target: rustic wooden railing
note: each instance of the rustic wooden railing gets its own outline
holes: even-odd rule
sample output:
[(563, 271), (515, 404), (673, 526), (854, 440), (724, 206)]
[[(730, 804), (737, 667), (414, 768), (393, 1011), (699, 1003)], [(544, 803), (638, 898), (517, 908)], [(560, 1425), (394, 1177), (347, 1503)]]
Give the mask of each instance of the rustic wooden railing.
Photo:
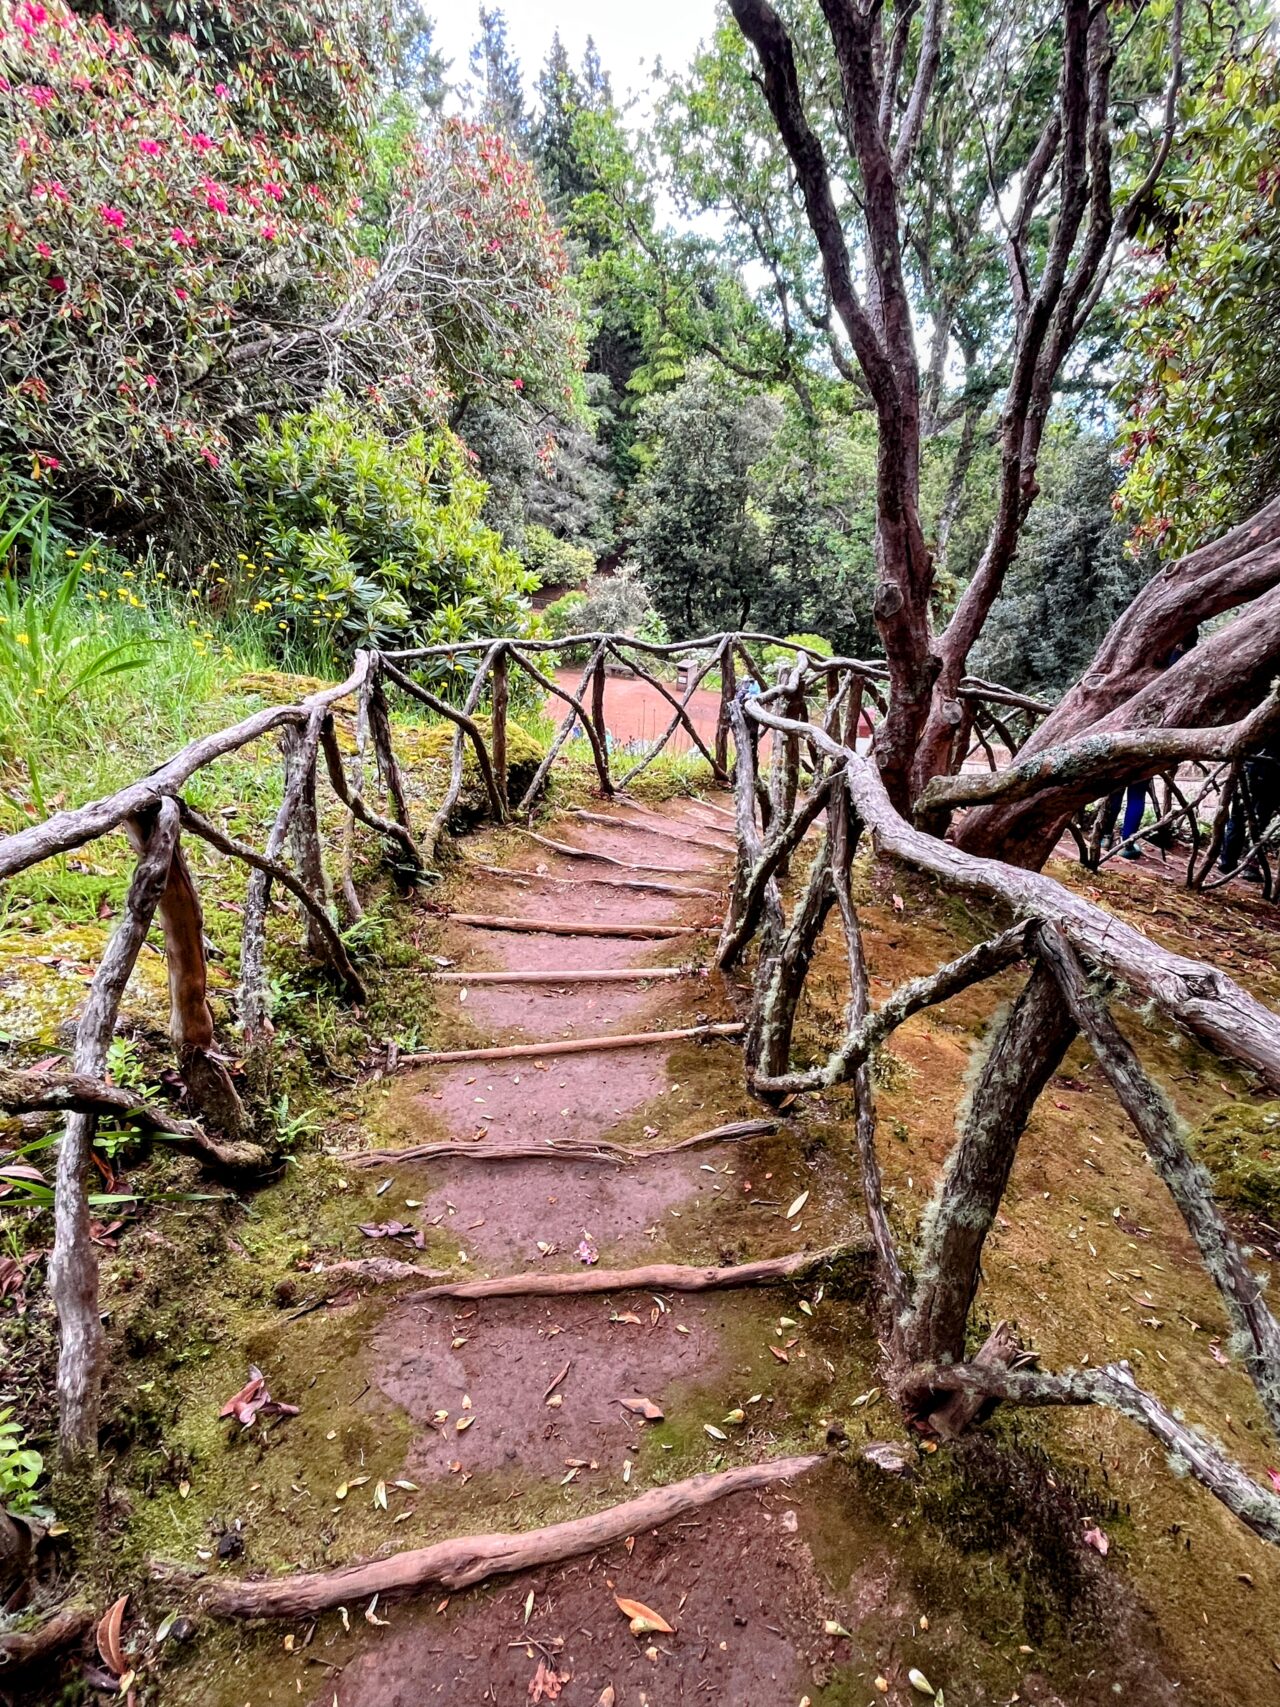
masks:
[[(1050, 1374), (1040, 1370), (1004, 1323), (968, 1358), (970, 1321), (986, 1237), (996, 1218), (1030, 1111), (1077, 1034), (1087, 1042), (1181, 1213), (1219, 1296), (1269, 1425), (1280, 1440), (1280, 1329), (1244, 1249), (1215, 1202), (1209, 1178), (1193, 1159), (1176, 1118), (1110, 1014), (1105, 993), (1108, 980), (1154, 1002), (1182, 1028), (1280, 1088), (1280, 1018), (1215, 968), (1172, 953), (1046, 876), (973, 856), (911, 825), (892, 807), (873, 762), (806, 713), (806, 668), (803, 659), (784, 682), (729, 707), (736, 750), (737, 867), (717, 961), (728, 972), (755, 948), (744, 1048), (747, 1082), (767, 1101), (851, 1085), (854, 1139), (878, 1271), (885, 1383), (915, 1427), (944, 1438), (965, 1430), (995, 1401), (1027, 1405), (1103, 1403), (1138, 1422), (1256, 1534), (1280, 1545), (1280, 1494), (1254, 1481), (1217, 1446), (1136, 1382), (1127, 1363)], [(1021, 962), (1030, 968), (1021, 994), (995, 1030), (968, 1095), (957, 1140), (918, 1229), (896, 1228), (880, 1181), (871, 1055), (907, 1018)], [(864, 830), (882, 851), (954, 886), (1000, 901), (1012, 918), (1007, 929), (870, 1008), (868, 966), (848, 876)], [(809, 966), (833, 909), (843, 938), (849, 985), (844, 1031), (823, 1060), (797, 1067), (792, 1060), (793, 1033)], [(802, 845), (812, 849), (788, 915), (779, 879)], [(767, 779), (757, 770), (757, 743), (765, 729), (774, 736)]]
[[(166, 1131), (224, 1167), (254, 1165), (253, 1120), (214, 1045), (200, 902), (181, 844), (185, 832), (251, 868), (242, 926), (239, 1002), (242, 1054), (261, 1061), (270, 1035), (265, 950), (272, 887), (291, 893), (303, 912), (307, 947), (353, 1001), (364, 991), (339, 923), (361, 917), (353, 876), (354, 825), (370, 829), (405, 882), (425, 877), (460, 797), (469, 748), (494, 821), (531, 814), (570, 738), (585, 738), (602, 795), (617, 795), (683, 730), (715, 780), (735, 786), (736, 865), (716, 958), (727, 975), (751, 963), (747, 1005), (743, 1046), (748, 1084), (765, 1101), (850, 1084), (856, 1146), (885, 1305), (886, 1383), (916, 1424), (937, 1434), (957, 1433), (993, 1402), (1109, 1404), (1142, 1422), (1257, 1533), (1280, 1542), (1280, 1497), (1250, 1479), (1134, 1383), (1123, 1366), (1051, 1376), (1034, 1371), (1004, 1328), (968, 1363), (963, 1360), (980, 1259), (1030, 1108), (1075, 1035), (1085, 1036), (1170, 1190), (1221, 1294), (1264, 1408), (1280, 1433), (1280, 1329), (1161, 1096), (1146, 1077), (1090, 978), (1122, 982), (1209, 1046), (1280, 1088), (1280, 1018), (1215, 968), (1170, 952), (1047, 876), (969, 855), (894, 811), (868, 753), (884, 703), (884, 667), (852, 658), (814, 658), (801, 646), (761, 634), (724, 634), (663, 646), (609, 633), (547, 641), (501, 638), (358, 656), (346, 682), (193, 742), (142, 780), (0, 840), (0, 878), (124, 828), (139, 854), (127, 898), (79, 1021), (71, 1075), (0, 1073), (0, 1107), (70, 1111), (59, 1153), (50, 1284), (62, 1336), (58, 1384), (64, 1455), (93, 1452), (103, 1345), (84, 1178), (98, 1114), (120, 1113), (121, 1092), (104, 1081), (104, 1062), (125, 986), (154, 916), (163, 925), (171, 996), (171, 1031), (191, 1100), (222, 1137), (133, 1099), (128, 1118)], [(909, 1016), (1021, 962), (1031, 967), (1024, 992), (998, 1029), (913, 1258), (907, 1254), (884, 1201), (876, 1155), (871, 1053)], [(902, 986), (874, 1010), (849, 869), (864, 830), (887, 855), (1006, 907), (1009, 927), (927, 977)], [(952, 811), (976, 790), (1030, 787), (1045, 757), (1017, 758), (1044, 705), (978, 680), (964, 683), (953, 757), (958, 765), (977, 742), (992, 771), (938, 783)], [(282, 798), (261, 852), (214, 825), (182, 793), (197, 771), (276, 733), (285, 767)], [(845, 1029), (822, 1062), (797, 1065), (791, 1059), (796, 1013), (819, 937), (834, 907), (844, 941), (849, 983)], [(421, 837), (413, 826), (387, 698), (396, 691), (454, 726), (447, 783)], [(508, 799), (508, 728), (516, 672), (567, 710), (520, 801)], [(654, 688), (672, 712), (647, 753), (616, 753), (606, 723), (606, 679), (610, 667), (623, 668)], [(323, 773), (344, 810), (336, 857), (325, 863), (317, 790)], [(710, 741), (692, 715), (695, 694), (712, 673), (719, 676), (718, 724)], [(472, 671), (460, 706), (436, 690), (446, 665)], [(1201, 742), (1203, 752), (1254, 738), (1257, 716)], [(556, 679), (553, 656), (571, 650), (587, 658), (574, 687)], [(783, 899), (789, 865), (803, 851), (809, 861), (788, 918)], [(339, 708), (354, 700), (353, 751), (338, 738)], [(787, 658), (770, 681), (756, 654), (773, 645)], [(658, 672), (681, 662), (686, 678), (678, 694)]]

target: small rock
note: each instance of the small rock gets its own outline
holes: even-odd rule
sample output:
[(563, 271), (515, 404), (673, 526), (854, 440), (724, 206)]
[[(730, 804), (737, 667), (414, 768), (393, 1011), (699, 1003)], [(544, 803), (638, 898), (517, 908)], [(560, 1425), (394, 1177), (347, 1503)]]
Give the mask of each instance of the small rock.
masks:
[(781, 1516), (780, 1522), (782, 1530), (786, 1533), (793, 1534), (798, 1531), (798, 1516), (794, 1510), (786, 1510)]
[(216, 1550), (218, 1558), (223, 1560), (238, 1559), (244, 1554), (244, 1540), (242, 1535), (232, 1529), (219, 1537)]
[(896, 1476), (908, 1476), (912, 1469), (912, 1456), (908, 1448), (898, 1443), (886, 1441), (872, 1441), (862, 1448), (861, 1456), (867, 1461), (888, 1474)]

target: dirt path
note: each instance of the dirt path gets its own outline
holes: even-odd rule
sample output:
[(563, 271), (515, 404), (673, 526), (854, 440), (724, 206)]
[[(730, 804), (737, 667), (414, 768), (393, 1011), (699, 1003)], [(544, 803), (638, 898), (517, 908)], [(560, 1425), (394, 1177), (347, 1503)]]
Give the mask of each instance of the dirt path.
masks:
[[(804, 1484), (743, 1496), (596, 1554), (443, 1598), (432, 1595), (305, 1620), (291, 1634), (231, 1635), (235, 1648), (197, 1664), (199, 1699), (216, 1707), (300, 1700), (316, 1707), (563, 1703), (568, 1706), (854, 1707), (925, 1700), (907, 1677), (913, 1667), (958, 1707), (1188, 1704), (1196, 1698), (1166, 1671), (1158, 1641), (1101, 1561), (1060, 1537), (1084, 1522), (1069, 1503), (1021, 1534), (1022, 1508), (977, 1524), (971, 1502), (999, 1511), (1024, 1462), (1016, 1442), (997, 1451), (984, 1436), (969, 1449), (960, 1531), (947, 1530), (954, 1465), (915, 1451), (879, 1402), (866, 1302), (822, 1276), (754, 1292), (459, 1301), (352, 1286), (254, 1344), (263, 1367), (294, 1370), (302, 1413), (262, 1443), (242, 1505), (245, 1571), (317, 1569), (466, 1532), (524, 1529), (581, 1515), (687, 1474), (802, 1451), (829, 1450), (832, 1462)], [(394, 1160), (342, 1181), (353, 1217), (409, 1227), (427, 1264), (467, 1275), (627, 1266), (648, 1261), (733, 1262), (837, 1244), (860, 1233), (843, 1111), (816, 1101), (776, 1134), (645, 1161), (643, 1151), (761, 1111), (745, 1094), (737, 1045), (718, 1041), (503, 1061), (444, 1063), (401, 1075), (383, 1087), (374, 1143), (609, 1140), (634, 1147), (636, 1162)], [(608, 983), (439, 984), (438, 1037), (451, 1048), (663, 1029), (734, 1017), (722, 981), (705, 976), (710, 934), (652, 940), (488, 930), (435, 918), (431, 946), (459, 972), (694, 967), (686, 978)], [(454, 889), (457, 909), (581, 923), (714, 923), (731, 864), (725, 815), (687, 800), (654, 812), (614, 803), (607, 824), (564, 815), (550, 836), (625, 861), (682, 868), (669, 882), (718, 894), (660, 895), (614, 886), (626, 872), (553, 853), (514, 830), (468, 841), (464, 858), (524, 873), (512, 878), (465, 871)], [(676, 1633), (632, 1636), (615, 1594), (652, 1606)], [(887, 1434), (901, 1457), (900, 1477), (871, 1466), (863, 1451)], [(1043, 1670), (1037, 1643), (1075, 1618), (1074, 1635)], [(1003, 1520), (1015, 1539), (990, 1545)]]

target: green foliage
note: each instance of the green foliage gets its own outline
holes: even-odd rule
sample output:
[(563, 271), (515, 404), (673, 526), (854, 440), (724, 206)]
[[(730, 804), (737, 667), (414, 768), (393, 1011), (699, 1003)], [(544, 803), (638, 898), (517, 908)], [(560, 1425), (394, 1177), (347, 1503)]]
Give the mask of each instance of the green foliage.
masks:
[[(43, 500), (32, 510), (18, 516), (0, 535), (0, 705), (0, 758), (13, 758), (56, 730), (64, 739), (82, 738), (92, 694), (110, 678), (140, 668), (142, 661), (136, 640), (118, 640), (104, 618), (89, 626), (84, 620), (82, 583), (85, 573), (99, 567), (94, 547), (65, 549), (65, 556), (57, 557), (59, 536), (51, 530), (48, 500)], [(8, 518), (0, 504), (0, 528)]]
[(755, 628), (778, 633), (821, 630), (843, 651), (875, 644), (871, 614), (874, 448), (838, 419), (807, 420), (783, 398), (729, 381), (704, 360), (675, 390), (648, 403), (643, 412), (645, 470), (636, 486), (631, 545), (655, 603), (674, 634), (684, 637), (732, 628)]
[(795, 633), (782, 637), (791, 644), (787, 646), (770, 645), (763, 648), (762, 661), (769, 669), (782, 663), (792, 667), (798, 661), (798, 653), (791, 648), (796, 647), (802, 648), (810, 658), (819, 659), (835, 656), (831, 644), (819, 634)]
[(1136, 519), (1138, 536), (1174, 551), (1187, 550), (1243, 518), (1280, 489), (1280, 238), (1280, 76), (1273, 55), (1254, 65), (1232, 64), (1193, 101), (1186, 138), (1163, 180), (1146, 230), (1147, 264), (1132, 318), (1117, 395), (1131, 403), (1123, 460), (1129, 469), (1120, 496)]
[(80, 476), (123, 483), (135, 494), (159, 494), (165, 467), (218, 467), (231, 421), (265, 373), (261, 357), (252, 367), (227, 361), (228, 328), (250, 343), (272, 325), (325, 313), (350, 273), (340, 233), (348, 218), (371, 85), (361, 12), (346, 0), (192, 9), (158, 0), (123, 0), (113, 22), (48, 4), (16, 7), (0, 38), (0, 192), (9, 220), (0, 266), (6, 325), (0, 364), (9, 427), (21, 443)]
[(521, 554), (526, 569), (537, 577), (541, 587), (563, 586), (576, 588), (591, 575), (595, 567), (595, 559), (590, 549), (556, 537), (546, 528), (534, 523), (526, 528)]
[(40, 1453), (25, 1445), (23, 1430), (13, 1418), (12, 1406), (0, 1408), (0, 1505), (16, 1513), (26, 1513), (36, 1509), (37, 1502), (34, 1490), (44, 1470), (44, 1462)]
[(575, 590), (565, 594), (545, 607), (542, 616), (551, 637), (557, 640), (572, 633), (586, 631), (582, 615), (587, 603), (587, 593), (581, 590)]
[(1030, 515), (1018, 553), (973, 656), (973, 669), (1014, 689), (1056, 697), (1080, 676), (1112, 623), (1129, 604), (1155, 566), (1149, 551), (1134, 555), (1112, 510), (1117, 477), (1107, 441), (1065, 426), (1048, 435), (1040, 464), (1041, 496)]
[(446, 428), (419, 429), (396, 443), (366, 416), (332, 398), (320, 408), (273, 423), (265, 417), (237, 467), (237, 478), (257, 521), (252, 609), (270, 620), (274, 634), (328, 658), (343, 657), (357, 646), (426, 644), (467, 635), (520, 632), (525, 622), (524, 598), (537, 584), (481, 518), (487, 487), (471, 470), (464, 447)]
[(594, 576), (586, 588), (584, 600), (578, 614), (582, 632), (596, 633), (605, 632), (625, 634), (660, 644), (667, 642), (668, 630), (651, 597), (648, 585), (635, 565), (623, 564), (613, 574)]

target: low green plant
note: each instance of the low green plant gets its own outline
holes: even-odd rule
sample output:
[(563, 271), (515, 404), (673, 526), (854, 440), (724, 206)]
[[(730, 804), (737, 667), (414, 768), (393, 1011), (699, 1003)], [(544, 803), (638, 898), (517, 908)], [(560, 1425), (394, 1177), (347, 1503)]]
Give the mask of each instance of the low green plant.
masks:
[(538, 584), (481, 517), (488, 486), (474, 471), (461, 441), (445, 427), (422, 428), (394, 441), (374, 422), (347, 404), (331, 399), (307, 412), (289, 415), (276, 423), (263, 418), (237, 466), (237, 479), (258, 523), (254, 556), (243, 553), (243, 600), (250, 612), (264, 618), (282, 656), (292, 640), (324, 659), (342, 658), (359, 646), (404, 646), (525, 630), (528, 594)]
[(119, 638), (107, 621), (86, 621), (81, 590), (86, 568), (95, 562), (95, 547), (67, 547), (61, 572), (52, 576), (56, 536), (52, 533), (47, 500), (12, 520), (0, 509), (0, 558), (5, 567), (0, 580), (0, 755), (15, 757), (55, 729), (65, 738), (82, 728), (92, 690), (111, 678), (140, 669), (144, 661), (138, 638)]
[(34, 1491), (45, 1468), (42, 1454), (25, 1444), (25, 1435), (19, 1423), (13, 1419), (12, 1406), (0, 1409), (0, 1505), (15, 1513), (49, 1514), (39, 1505)]
[(526, 526), (520, 554), (527, 569), (536, 576), (541, 587), (563, 586), (572, 589), (579, 589), (595, 570), (595, 555), (589, 548), (563, 540), (541, 525), (532, 522)]
[(819, 635), (811, 633), (794, 633), (784, 637), (789, 644), (785, 646), (769, 645), (763, 648), (762, 661), (765, 666), (771, 668), (782, 662), (793, 668), (798, 659), (798, 653), (791, 648), (802, 648), (812, 659), (833, 657), (833, 649), (829, 641)]

